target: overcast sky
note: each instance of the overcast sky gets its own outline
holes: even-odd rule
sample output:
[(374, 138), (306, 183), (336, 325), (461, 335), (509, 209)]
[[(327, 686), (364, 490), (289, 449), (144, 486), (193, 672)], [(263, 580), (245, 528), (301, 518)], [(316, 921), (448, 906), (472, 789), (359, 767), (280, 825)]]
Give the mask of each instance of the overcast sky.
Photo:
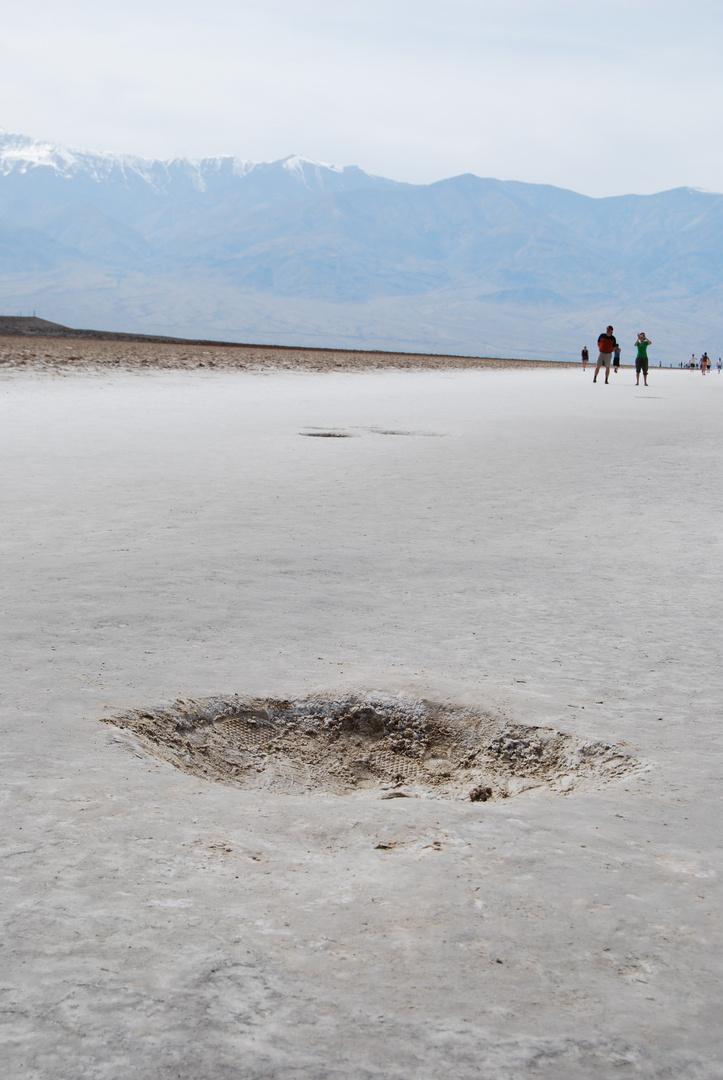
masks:
[(592, 195), (648, 193), (686, 184), (723, 192), (723, 34), (723, 2), (716, 0), (421, 0), (129, 0), (115, 7), (92, 0), (4, 0), (0, 58), (0, 128), (89, 149), (108, 149), (154, 157), (233, 155), (251, 160), (273, 160), (295, 153), (411, 182), (428, 182), (461, 173), (558, 185)]

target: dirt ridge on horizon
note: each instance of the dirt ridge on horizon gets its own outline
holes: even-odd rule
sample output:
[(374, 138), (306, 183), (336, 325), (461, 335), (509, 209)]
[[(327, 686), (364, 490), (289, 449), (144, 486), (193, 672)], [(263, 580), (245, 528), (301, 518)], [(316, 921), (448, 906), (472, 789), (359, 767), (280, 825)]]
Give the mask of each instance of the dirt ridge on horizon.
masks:
[(577, 363), (514, 358), (470, 357), (453, 355), (258, 345), (132, 339), (124, 338), (19, 335), (1, 334), (0, 339), (0, 371), (31, 370), (69, 374), (75, 371), (116, 370), (186, 370), (201, 369), (340, 371), (394, 369), (421, 370), (425, 369), (567, 367), (578, 367)]

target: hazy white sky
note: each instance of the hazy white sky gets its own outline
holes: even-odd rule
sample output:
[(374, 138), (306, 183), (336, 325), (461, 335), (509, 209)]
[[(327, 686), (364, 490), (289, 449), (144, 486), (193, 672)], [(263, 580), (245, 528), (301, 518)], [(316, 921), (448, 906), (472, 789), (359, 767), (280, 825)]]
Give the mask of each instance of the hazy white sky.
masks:
[(411, 182), (427, 182), (463, 172), (563, 186), (594, 195), (657, 191), (685, 184), (723, 192), (723, 34), (723, 3), (719, 0), (298, 0), (124, 0), (123, 6), (102, 5), (96, 0), (4, 0), (0, 46), (0, 127), (89, 149), (109, 149), (155, 157), (229, 155), (266, 161), (297, 153)]

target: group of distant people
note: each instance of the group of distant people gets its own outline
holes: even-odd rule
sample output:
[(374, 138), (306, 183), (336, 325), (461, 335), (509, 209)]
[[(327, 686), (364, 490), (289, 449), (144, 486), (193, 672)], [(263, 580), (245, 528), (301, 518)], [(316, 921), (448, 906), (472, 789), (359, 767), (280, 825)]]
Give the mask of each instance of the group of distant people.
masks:
[[(713, 364), (705, 351), (701, 356), (699, 361), (696, 360), (695, 354), (692, 354), (689, 362), (685, 365), (681, 364), (680, 367), (687, 366), (691, 370), (700, 369), (703, 375), (710, 373)], [(722, 360), (719, 356), (716, 367), (719, 375), (720, 375), (723, 364)]]
[[(613, 327), (608, 325), (605, 332), (600, 334), (597, 341), (598, 349), (598, 358), (593, 379), (594, 384), (602, 367), (605, 367), (605, 383), (608, 384), (611, 367), (616, 375), (620, 366), (621, 347), (614, 336)], [(647, 349), (652, 344), (644, 332), (639, 332), (634, 344), (636, 349), (635, 365), (636, 369), (636, 385), (639, 385), (641, 373), (646, 387), (647, 385), (649, 363)], [(688, 367), (692, 370), (700, 369), (704, 375), (710, 372), (713, 364), (705, 351), (698, 361), (693, 353), (688, 364), (681, 363), (680, 367)], [(581, 352), (583, 372), (590, 360), (588, 348), (584, 346)], [(717, 369), (719, 376), (723, 365), (723, 360), (718, 358)]]
[[(605, 383), (608, 384), (611, 367), (616, 375), (619, 371), (620, 363), (621, 348), (614, 335), (612, 326), (608, 325), (605, 332), (601, 333), (597, 339), (598, 353), (598, 358), (593, 379), (594, 384), (601, 369), (605, 367)], [(647, 386), (649, 363), (647, 352), (648, 347), (652, 344), (644, 332), (639, 332), (635, 343), (636, 351), (636, 385), (639, 385), (640, 375), (644, 377), (644, 385)], [(583, 371), (589, 360), (588, 346), (584, 346), (581, 353)]]

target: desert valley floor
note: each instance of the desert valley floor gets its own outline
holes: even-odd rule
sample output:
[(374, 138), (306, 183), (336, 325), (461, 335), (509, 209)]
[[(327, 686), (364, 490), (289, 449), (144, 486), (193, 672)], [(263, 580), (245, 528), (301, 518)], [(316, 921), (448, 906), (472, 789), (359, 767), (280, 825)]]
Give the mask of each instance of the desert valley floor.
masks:
[(562, 1080), (624, 1078), (711, 1080), (722, 1077), (720, 852), (721, 756), (721, 377), (653, 369), (649, 388), (636, 388), (629, 368), (601, 386), (577, 368), (521, 367), (298, 371), (65, 365), (63, 371), (32, 359), (0, 373), (3, 469), (2, 902), (1, 1051), (6, 1077), (38, 1080)]

